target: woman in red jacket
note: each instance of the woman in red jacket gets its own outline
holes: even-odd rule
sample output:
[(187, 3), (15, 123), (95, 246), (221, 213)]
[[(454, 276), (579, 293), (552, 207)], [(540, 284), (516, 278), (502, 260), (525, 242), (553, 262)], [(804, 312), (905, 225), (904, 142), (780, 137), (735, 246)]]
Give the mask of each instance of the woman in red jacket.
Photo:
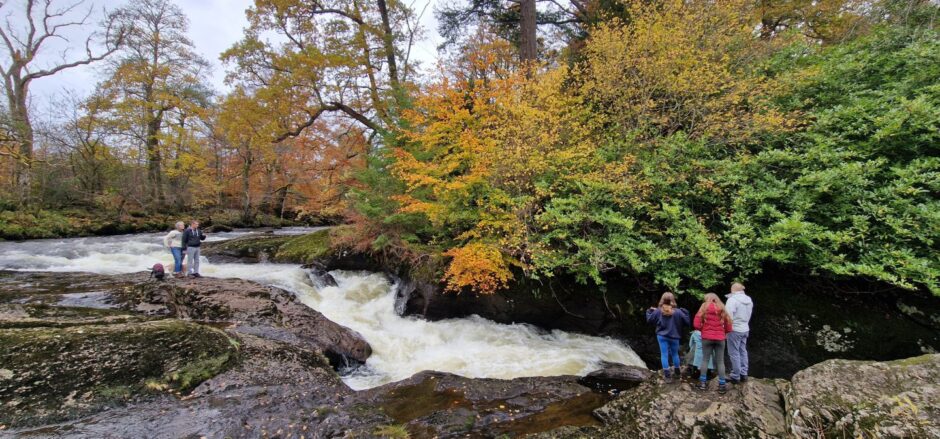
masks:
[(717, 294), (710, 293), (705, 295), (704, 301), (694, 319), (693, 324), (695, 329), (701, 330), (703, 355), (699, 368), (702, 372), (698, 389), (707, 390), (707, 368), (710, 358), (714, 358), (714, 363), (717, 367), (719, 383), (718, 392), (723, 394), (727, 391), (724, 361), (725, 342), (726, 334), (732, 330), (732, 319)]

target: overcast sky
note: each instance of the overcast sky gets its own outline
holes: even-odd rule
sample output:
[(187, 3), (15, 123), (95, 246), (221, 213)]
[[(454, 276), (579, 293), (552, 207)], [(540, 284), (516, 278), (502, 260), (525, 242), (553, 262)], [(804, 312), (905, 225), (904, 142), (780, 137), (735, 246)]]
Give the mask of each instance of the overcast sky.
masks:
[[(218, 59), (219, 54), (241, 38), (243, 29), (248, 25), (243, 11), (253, 4), (253, 0), (174, 0), (188, 15), (190, 22), (189, 34), (197, 51), (213, 64), (212, 82), (218, 90), (224, 90), (224, 68)], [(31, 87), (33, 106), (46, 107), (51, 99), (67, 90), (75, 91), (81, 94), (89, 93), (100, 78), (96, 74), (96, 66), (74, 68), (61, 72), (53, 76), (36, 80)], [(415, 0), (414, 8), (418, 14), (427, 5), (422, 21), (426, 38), (415, 46), (412, 51), (412, 58), (423, 62), (426, 67), (434, 64), (436, 57), (436, 47), (440, 39), (438, 35), (432, 9), (436, 0)], [(113, 9), (122, 5), (125, 1), (111, 0), (86, 0), (87, 4), (93, 3), (97, 6)], [(61, 48), (57, 47), (44, 53), (47, 62), (57, 60), (60, 56)], [(75, 34), (72, 43), (80, 43), (84, 41), (83, 36)], [(23, 0), (10, 0), (6, 10)]]

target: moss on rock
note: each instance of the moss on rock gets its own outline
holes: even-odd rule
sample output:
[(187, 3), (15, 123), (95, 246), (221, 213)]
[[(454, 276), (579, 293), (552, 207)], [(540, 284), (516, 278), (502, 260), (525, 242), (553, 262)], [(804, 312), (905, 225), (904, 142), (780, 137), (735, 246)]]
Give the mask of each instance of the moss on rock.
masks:
[(332, 245), (330, 230), (326, 229), (295, 237), (289, 239), (280, 246), (275, 255), (275, 261), (280, 262), (292, 262), (305, 264), (310, 263), (317, 259), (325, 256), (330, 252)]
[(306, 264), (318, 259), (329, 255), (332, 249), (332, 238), (330, 229), (326, 229), (298, 236), (251, 235), (220, 242), (208, 243), (202, 251), (205, 255), (215, 261), (232, 262), (273, 262)]
[(85, 413), (103, 405), (112, 404), (144, 389), (147, 382), (164, 383), (162, 388), (186, 391), (224, 370), (237, 358), (237, 348), (225, 333), (207, 326), (170, 319), (137, 323), (95, 324), (65, 327), (41, 327), (0, 329), (0, 363), (6, 372), (0, 376), (0, 402), (5, 408), (0, 414), (0, 423), (14, 426), (54, 421)]

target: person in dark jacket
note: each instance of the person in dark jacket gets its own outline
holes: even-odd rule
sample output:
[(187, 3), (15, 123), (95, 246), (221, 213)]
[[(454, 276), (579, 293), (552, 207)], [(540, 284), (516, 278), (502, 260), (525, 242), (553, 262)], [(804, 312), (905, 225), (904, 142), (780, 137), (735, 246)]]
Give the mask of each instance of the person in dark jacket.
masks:
[[(667, 384), (673, 382), (673, 376), (680, 377), (679, 345), (682, 334), (686, 327), (690, 326), (690, 320), (689, 313), (686, 309), (678, 307), (674, 294), (667, 292), (662, 295), (657, 307), (652, 307), (646, 311), (647, 323), (656, 323), (656, 333), (660, 348), (664, 379)], [(671, 360), (674, 371), (670, 369)]]
[(199, 221), (193, 220), (188, 228), (183, 232), (182, 239), (182, 244), (186, 251), (187, 257), (189, 260), (189, 275), (193, 277), (201, 277), (199, 272), (200, 258), (200, 250), (201, 242), (205, 240), (206, 236), (199, 227)]

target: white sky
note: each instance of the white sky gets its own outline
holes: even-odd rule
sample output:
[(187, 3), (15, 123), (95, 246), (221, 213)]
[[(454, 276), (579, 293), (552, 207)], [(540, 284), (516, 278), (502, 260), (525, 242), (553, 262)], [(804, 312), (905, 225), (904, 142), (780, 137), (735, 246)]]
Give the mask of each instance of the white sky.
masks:
[[(190, 21), (189, 34), (197, 51), (213, 65), (211, 81), (216, 88), (221, 91), (225, 90), (224, 82), (225, 70), (218, 58), (221, 53), (241, 38), (243, 29), (248, 25), (244, 11), (253, 4), (253, 0), (174, 0), (188, 16)], [(98, 63), (98, 68), (94, 65), (74, 68), (59, 73), (51, 77), (42, 78), (33, 82), (31, 89), (33, 109), (43, 111), (59, 95), (66, 91), (72, 91), (83, 95), (88, 93), (101, 78), (95, 73), (102, 63)], [(433, 7), (437, 0), (414, 0), (413, 7), (418, 14), (429, 3), (421, 21), (425, 35), (423, 40), (418, 42), (412, 50), (412, 59), (422, 62), (426, 68), (432, 66), (436, 62), (437, 54), (436, 48), (441, 40), (437, 32), (437, 25), (433, 15)], [(117, 0), (87, 0), (85, 3), (92, 4), (99, 8), (115, 9), (126, 2)], [(51, 48), (43, 54), (49, 62), (59, 59), (62, 48)], [(85, 41), (80, 31), (76, 31), (72, 43), (78, 45), (76, 55), (80, 55), (83, 49), (80, 45)], [(12, 7), (23, 0), (9, 0)], [(55, 0), (65, 5), (70, 0)]]

